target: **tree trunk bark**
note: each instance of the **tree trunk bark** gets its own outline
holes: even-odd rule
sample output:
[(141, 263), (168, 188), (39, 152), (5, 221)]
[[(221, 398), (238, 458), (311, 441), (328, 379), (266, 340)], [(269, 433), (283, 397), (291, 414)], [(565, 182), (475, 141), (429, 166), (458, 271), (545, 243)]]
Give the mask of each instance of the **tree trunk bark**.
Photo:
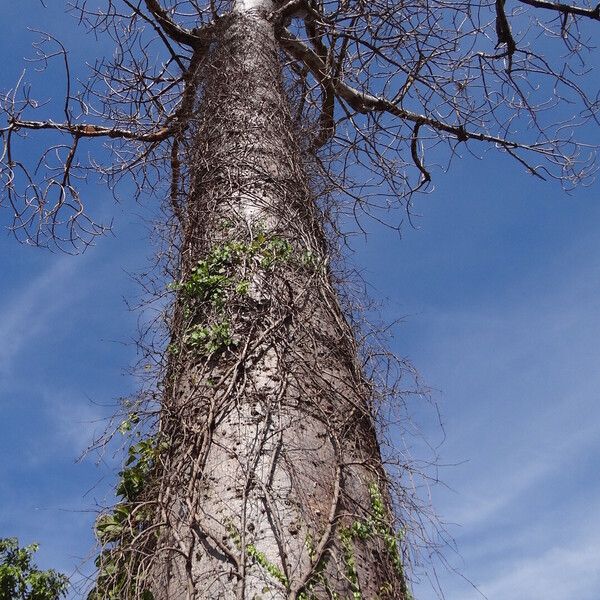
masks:
[(177, 294), (162, 412), (161, 437), (165, 442), (156, 478), (162, 525), (156, 546), (151, 588), (155, 600), (212, 599), (408, 598), (402, 564), (391, 520), (386, 483), (369, 406), (370, 391), (359, 370), (353, 334), (340, 309), (328, 270), (328, 248), (309, 184), (283, 84), (281, 60), (264, 0), (245, 0), (223, 21), (219, 37), (198, 69), (201, 84), (188, 160), (192, 183), (181, 239), (181, 280)]

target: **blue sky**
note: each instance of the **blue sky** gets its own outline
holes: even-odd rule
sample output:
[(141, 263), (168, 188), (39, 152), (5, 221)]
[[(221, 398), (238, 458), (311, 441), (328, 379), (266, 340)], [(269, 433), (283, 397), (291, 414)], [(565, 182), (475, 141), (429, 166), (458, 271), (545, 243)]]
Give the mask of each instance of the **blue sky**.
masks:
[[(571, 597), (591, 600), (600, 596), (600, 578), (597, 567), (600, 550), (600, 524), (597, 513), (600, 491), (596, 474), (600, 450), (599, 389), (600, 269), (598, 231), (600, 212), (594, 189), (583, 190), (569, 198), (511, 170), (504, 160), (457, 165), (454, 176), (443, 179), (435, 194), (418, 202), (423, 214), (417, 230), (406, 230), (401, 242), (378, 231), (359, 254), (366, 276), (385, 303), (388, 318), (407, 315), (396, 334), (395, 349), (410, 359), (430, 386), (442, 413), (445, 441), (440, 449), (441, 461), (440, 477), (450, 490), (438, 485), (432, 489), (433, 505), (455, 539), (460, 556), (446, 553), (447, 559), (491, 600), (505, 598), (529, 600)], [(480, 597), (462, 578), (450, 575), (442, 569), (439, 573), (447, 598), (474, 599)], [(430, 412), (414, 409), (427, 438), (433, 443), (444, 438)], [(417, 598), (435, 598), (423, 585)]]
[[(487, 160), (454, 162), (452, 173), (436, 177), (436, 192), (416, 199), (416, 228), (404, 227), (402, 236), (373, 224), (368, 239), (354, 238), (352, 259), (369, 283), (371, 295), (383, 303), (383, 319), (404, 318), (394, 335), (393, 349), (413, 362), (441, 410), (444, 432), (436, 422), (436, 411), (415, 398), (410, 409), (431, 445), (439, 444), (441, 485), (431, 488), (433, 505), (455, 540), (458, 553), (446, 550), (447, 561), (491, 600), (556, 600), (560, 599), (597, 600), (600, 596), (600, 481), (597, 475), (600, 446), (600, 211), (597, 185), (565, 196), (556, 185), (537, 182), (505, 158), (489, 154)], [(19, 245), (7, 234), (0, 235), (0, 249), (3, 257), (0, 284), (0, 536), (18, 535), (23, 542), (40, 541), (40, 563), (72, 573), (93, 550), (92, 524), (96, 505), (110, 498), (115, 460), (112, 453), (74, 463), (111, 410), (114, 399), (132, 392), (136, 384), (124, 371), (135, 359), (136, 314), (129, 312), (122, 298), (134, 299), (139, 291), (127, 273), (142, 271), (151, 252), (139, 205), (114, 205), (103, 190), (92, 190), (91, 199), (103, 214), (115, 216), (115, 231), (82, 256), (72, 257)], [(25, 26), (44, 26), (78, 48), (84, 47), (71, 19), (62, 16), (60, 3), (45, 12), (35, 0), (25, 0), (6, 7), (0, 42), (2, 55), (12, 57), (0, 64), (1, 87), (12, 85), (32, 39)], [(437, 576), (448, 600), (474, 600), (482, 597), (465, 579), (438, 565)], [(416, 587), (419, 600), (436, 598), (426, 581)], [(8, 214), (0, 213), (1, 225), (7, 224)]]

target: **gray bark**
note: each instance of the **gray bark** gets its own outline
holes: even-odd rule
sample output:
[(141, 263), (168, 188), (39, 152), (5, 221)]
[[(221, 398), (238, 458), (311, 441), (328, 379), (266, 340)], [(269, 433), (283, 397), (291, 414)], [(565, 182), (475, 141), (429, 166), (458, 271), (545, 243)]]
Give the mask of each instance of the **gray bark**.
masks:
[[(369, 390), (357, 365), (355, 340), (338, 304), (327, 266), (328, 250), (294, 129), (281, 75), (281, 61), (264, 0), (236, 2), (236, 10), (223, 23), (219, 39), (197, 70), (202, 82), (189, 156), (192, 184), (181, 239), (182, 281), (188, 281), (198, 263), (226, 249), (231, 255), (219, 264), (226, 280), (210, 298), (191, 299), (181, 290), (173, 321), (173, 353), (164, 391), (162, 430), (168, 446), (157, 475), (163, 526), (156, 547), (151, 589), (156, 599), (405, 598), (406, 587), (391, 532), (385, 479), (369, 408)], [(220, 347), (192, 347), (189, 331), (226, 324), (229, 336)], [(377, 504), (378, 498), (386, 504), (383, 516)]]

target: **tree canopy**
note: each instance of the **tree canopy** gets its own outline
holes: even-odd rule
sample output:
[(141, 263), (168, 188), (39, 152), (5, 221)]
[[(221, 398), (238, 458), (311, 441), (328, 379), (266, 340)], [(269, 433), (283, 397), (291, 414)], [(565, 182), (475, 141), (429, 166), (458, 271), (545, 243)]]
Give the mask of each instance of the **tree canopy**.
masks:
[[(298, 125), (305, 131), (306, 150), (316, 156), (326, 191), (346, 200), (343, 206), (355, 214), (402, 203), (410, 208), (411, 193), (430, 187), (432, 175), (463, 151), (483, 156), (491, 148), (511, 156), (535, 177), (559, 180), (566, 188), (590, 181), (595, 171), (596, 150), (586, 132), (587, 124), (598, 124), (598, 91), (590, 77), (593, 29), (600, 16), (597, 6), (533, 0), (471, 2), (383, 0), (281, 0), (272, 3), (271, 19), (285, 60), (286, 82), (295, 107)], [(7, 123), (1, 128), (2, 146), (0, 173), (3, 200), (12, 206), (16, 235), (43, 244), (52, 239), (65, 247), (82, 245), (105, 230), (85, 201), (82, 181), (99, 178), (112, 188), (126, 175), (132, 176), (140, 195), (157, 191), (177, 204), (177, 191), (185, 188), (187, 174), (181, 153), (192, 118), (193, 99), (202, 88), (197, 73), (220, 22), (227, 19), (235, 3), (223, 0), (206, 1), (110, 0), (95, 3), (78, 0), (70, 4), (70, 10), (91, 33), (111, 39), (116, 51), (91, 65), (87, 81), (72, 80), (68, 50), (50, 34), (44, 34), (36, 47), (39, 68), (54, 59), (64, 62), (66, 85), (62, 114), (49, 114), (36, 89), (23, 79), (1, 99)], [(20, 138), (42, 130), (56, 132), (35, 162), (21, 156)], [(99, 137), (102, 150), (85, 142)]]

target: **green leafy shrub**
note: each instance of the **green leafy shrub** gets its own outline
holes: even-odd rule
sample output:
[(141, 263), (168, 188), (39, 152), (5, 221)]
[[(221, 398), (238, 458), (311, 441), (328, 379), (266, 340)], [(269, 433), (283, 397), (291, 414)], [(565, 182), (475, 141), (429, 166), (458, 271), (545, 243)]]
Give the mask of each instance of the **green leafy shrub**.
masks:
[(68, 577), (51, 569), (45, 571), (39, 570), (33, 561), (33, 556), (38, 549), (38, 544), (32, 544), (20, 549), (16, 538), (0, 538), (0, 600), (56, 600), (65, 596), (68, 586)]

